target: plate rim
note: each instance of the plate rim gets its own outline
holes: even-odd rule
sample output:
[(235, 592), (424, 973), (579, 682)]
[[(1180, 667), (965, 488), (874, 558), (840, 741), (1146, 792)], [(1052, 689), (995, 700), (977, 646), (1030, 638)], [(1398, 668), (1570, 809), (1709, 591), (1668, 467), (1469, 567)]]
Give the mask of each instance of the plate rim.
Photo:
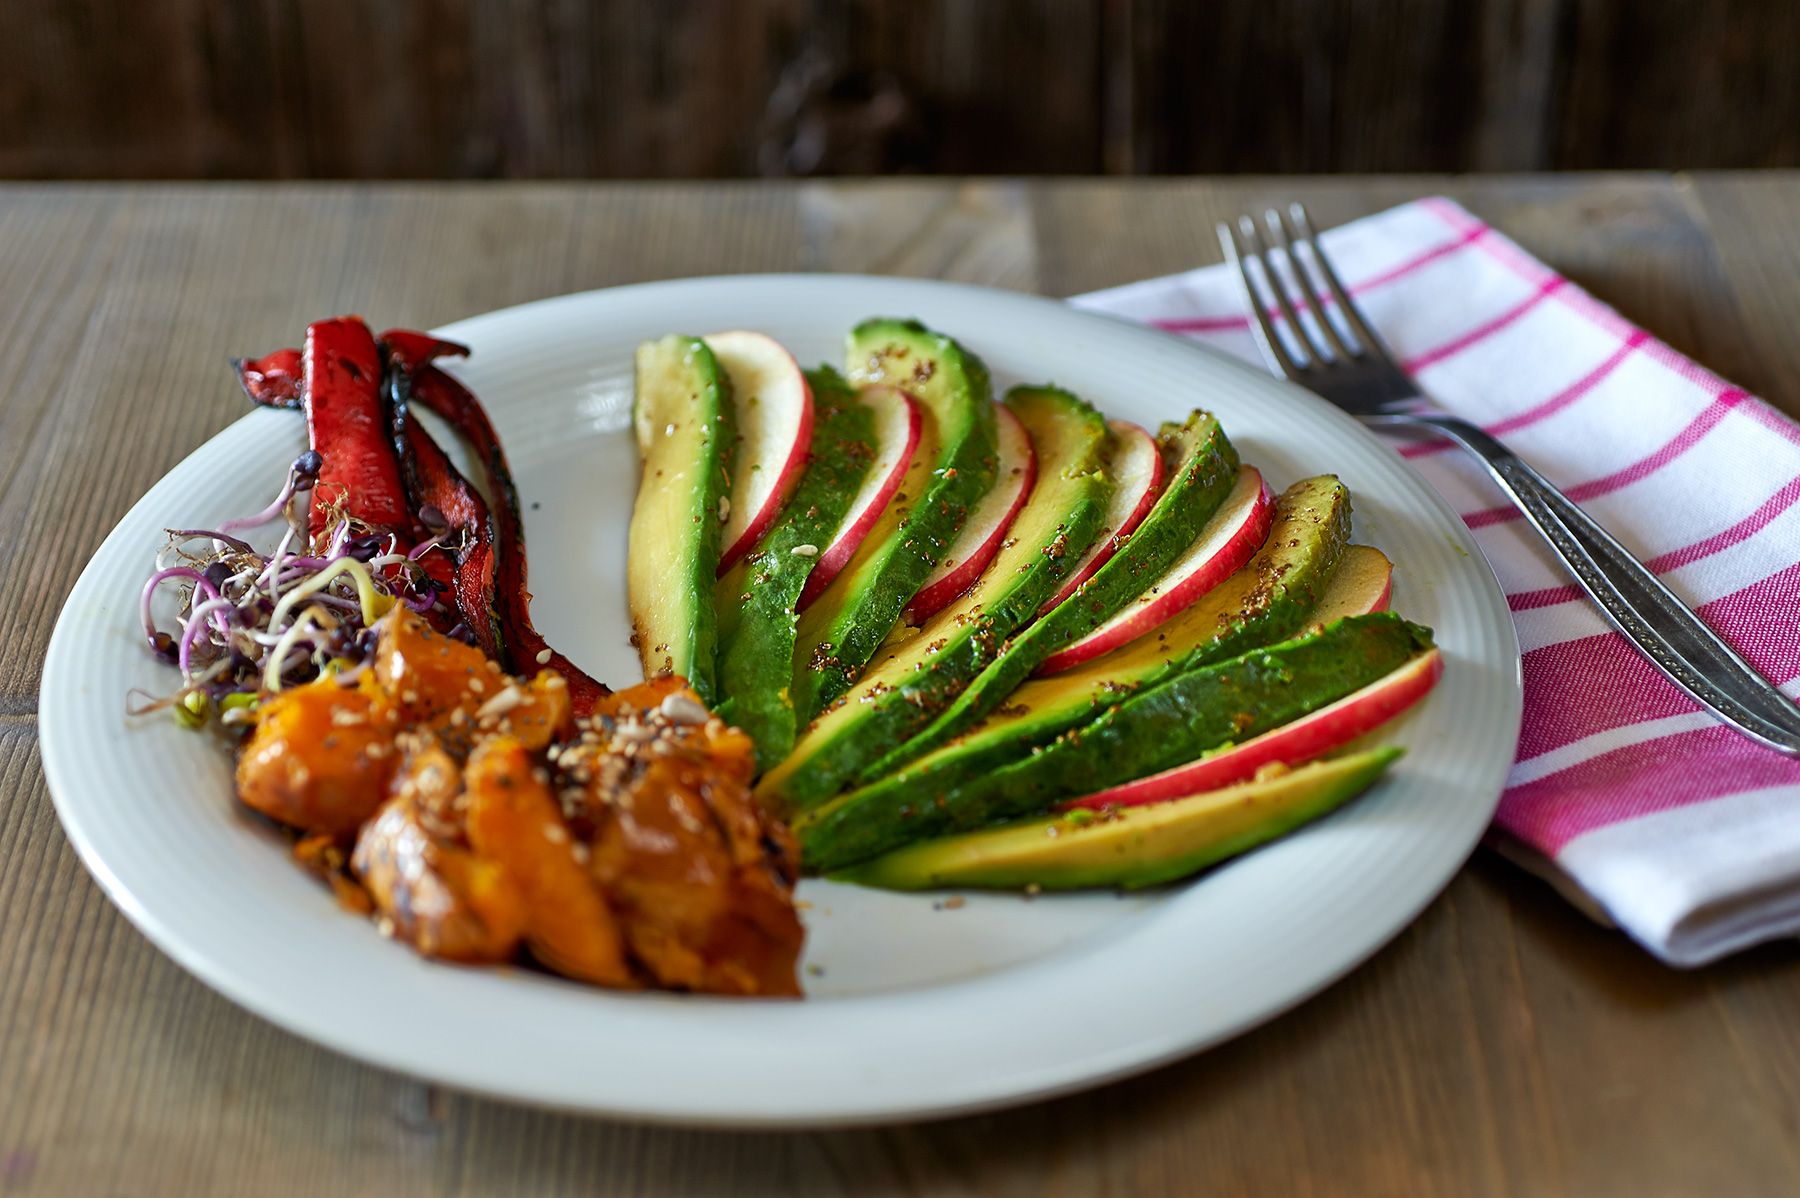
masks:
[[(205, 985), (261, 1019), (346, 1057), (465, 1092), (547, 1109), (580, 1112), (633, 1122), (719, 1128), (776, 1128), (879, 1125), (913, 1119), (950, 1117), (1055, 1097), (1143, 1073), (1236, 1037), (1307, 1002), (1382, 951), (1438, 897), (1472, 854), (1498, 803), (1522, 718), (1522, 669), (1516, 632), (1510, 617), (1495, 624), (1506, 669), (1506, 757), (1478, 787), (1492, 798), (1464, 844), (1441, 858), (1440, 876), (1417, 891), (1382, 931), (1276, 1002), (1195, 1035), (1172, 1035), (1146, 1050), (1141, 1042), (1116, 1057), (1051, 1076), (976, 1089), (957, 1097), (869, 1104), (855, 1109), (750, 1109), (728, 1102), (713, 1108), (657, 1107), (554, 1096), (439, 1059), (425, 1062), (355, 1036), (343, 1026), (297, 1017), (291, 1007), (271, 1000), (253, 980), (214, 957), (141, 899), (100, 851), (72, 794), (60, 711), (49, 701), (60, 685), (74, 638), (70, 618), (78, 597), (99, 584), (91, 577), (107, 549), (157, 490), (224, 439), (242, 435), (266, 413), (247, 412), (192, 449), (131, 505), (94, 551), (67, 595), (46, 648), (38, 696), (38, 748), (48, 787), (63, 831), (107, 897), (150, 942)], [(459, 319), (433, 331), (452, 340), (467, 337), (470, 326), (502, 326), (568, 305), (711, 287), (849, 285), (944, 293), (1095, 321), (1165, 351), (1174, 344), (1246, 379), (1246, 385), (1275, 389), (1384, 454), (1423, 502), (1432, 528), (1446, 533), (1473, 566), (1486, 608), (1506, 612), (1503, 593), (1486, 558), (1448, 501), (1388, 445), (1322, 399), (1206, 345), (1172, 336), (1111, 314), (1083, 309), (1052, 297), (944, 280), (859, 274), (775, 272), (681, 277), (547, 296)], [(891, 996), (880, 994), (830, 999), (833, 1004), (882, 1002)], [(959, 989), (993, 979), (978, 978), (934, 987)], [(686, 1003), (743, 1002), (689, 997)]]

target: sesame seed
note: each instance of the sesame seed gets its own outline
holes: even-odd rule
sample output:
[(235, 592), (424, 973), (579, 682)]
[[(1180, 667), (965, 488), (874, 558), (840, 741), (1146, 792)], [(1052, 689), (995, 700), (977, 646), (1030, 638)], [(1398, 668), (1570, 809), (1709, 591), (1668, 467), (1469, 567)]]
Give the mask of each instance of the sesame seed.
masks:
[(803, 544), (794, 547), (790, 552), (793, 556), (812, 557), (816, 557), (820, 551), (816, 545), (808, 544)]
[(709, 714), (703, 705), (689, 695), (681, 692), (676, 692), (667, 696), (659, 706), (658, 713), (673, 723), (687, 725), (696, 725), (703, 724), (709, 719)]
[(509, 685), (481, 705), (476, 714), (479, 719), (496, 719), (517, 707), (526, 701), (526, 696), (515, 686)]

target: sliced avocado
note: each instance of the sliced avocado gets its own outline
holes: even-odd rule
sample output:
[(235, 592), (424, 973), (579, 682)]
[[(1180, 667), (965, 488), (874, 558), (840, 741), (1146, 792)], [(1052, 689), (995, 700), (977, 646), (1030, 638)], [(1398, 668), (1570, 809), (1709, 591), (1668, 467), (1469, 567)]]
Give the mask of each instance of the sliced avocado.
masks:
[(796, 713), (805, 722), (847, 691), (889, 636), (904, 609), (950, 546), (972, 507), (996, 480), (997, 448), (990, 379), (984, 363), (949, 338), (933, 333), (915, 321), (876, 319), (857, 326), (847, 338), (848, 376), (857, 385), (887, 384), (901, 387), (922, 405), (927, 426), (921, 437), (920, 455), (932, 446), (929, 471), (921, 480), (909, 473), (902, 491), (830, 586), (800, 617), (792, 694)]
[(1141, 888), (1174, 881), (1273, 840), (1333, 810), (1370, 787), (1404, 751), (1389, 747), (1306, 765), (1280, 775), (1161, 803), (1106, 812), (1076, 811), (918, 843), (832, 875), (834, 879), (893, 890), (917, 890), (946, 887), (1066, 890), (1099, 887)]
[(1238, 482), (1239, 457), (1213, 415), (1197, 410), (1182, 424), (1165, 424), (1158, 434), (1159, 447), (1169, 468), (1169, 482), (1142, 523), (1110, 560), (1072, 595), (1017, 636), (952, 705), (919, 734), (867, 770), (862, 781), (874, 781), (943, 744), (1000, 706), (1048, 655), (1088, 634), (1149, 588), (1190, 545)]
[(1430, 644), (1430, 631), (1388, 612), (1343, 619), (1318, 632), (1186, 673), (1140, 692), (1019, 761), (939, 792), (859, 790), (803, 815), (795, 824), (805, 864), (822, 871), (832, 871), (923, 838), (1045, 811), (1059, 801), (1153, 773), (1195, 759), (1211, 748), (1283, 725), (1378, 679)]
[(754, 741), (759, 769), (765, 769), (788, 755), (798, 727), (789, 692), (797, 625), (796, 602), (818, 558), (793, 552), (797, 547), (828, 545), (874, 460), (873, 415), (837, 371), (824, 367), (806, 374), (815, 403), (811, 453), (804, 472), (778, 518), (754, 550), (722, 578), (715, 589), (719, 628), (717, 715), (744, 730)]
[(673, 335), (638, 346), (633, 420), (641, 467), (640, 487), (628, 530), (628, 598), (636, 644), (646, 678), (672, 674), (685, 677), (706, 702), (713, 701), (717, 623), (713, 595), (720, 550), (721, 501), (728, 493), (734, 437), (729, 380), (704, 342), (696, 337)]
[(1102, 464), (1109, 431), (1103, 416), (1074, 395), (1051, 387), (1020, 387), (1009, 393), (1005, 402), (1027, 430), (1038, 462), (1038, 479), (995, 558), (967, 593), (930, 618), (915, 635), (892, 644), (854, 687), (813, 722), (788, 757), (766, 775), (757, 788), (758, 798), (787, 811), (803, 810), (831, 798), (865, 766), (927, 722), (998, 652), (1003, 639), (1043, 604), (1100, 531), (1111, 489)]
[(892, 773), (866, 783), (860, 794), (920, 803), (964, 781), (1005, 766), (1142, 689), (1164, 679), (1297, 634), (1322, 596), (1342, 554), (1350, 523), (1349, 491), (1336, 478), (1321, 476), (1294, 484), (1277, 501), (1269, 535), (1261, 549), (1244, 567), (1155, 632), (1077, 668), (1018, 686), (1003, 706), (969, 732)]

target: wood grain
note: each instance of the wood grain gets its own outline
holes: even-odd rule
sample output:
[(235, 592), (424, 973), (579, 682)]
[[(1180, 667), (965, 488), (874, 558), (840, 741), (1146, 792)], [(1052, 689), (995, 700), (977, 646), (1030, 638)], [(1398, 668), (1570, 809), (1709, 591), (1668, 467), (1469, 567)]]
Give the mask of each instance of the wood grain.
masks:
[(917, 173), (1039, 174), (1562, 169), (1800, 165), (1800, 76), (1790, 60), (1800, 37), (1800, 6), (1789, 0), (1457, 0), (989, 0), (687, 0), (647, 5), (626, 0), (240, 0), (158, 0), (16, 0), (0, 7), (0, 178), (670, 178)]
[(1062, 295), (1212, 259), (1211, 221), (1275, 199), (1304, 198), (1323, 224), (1438, 189), (1455, 196), (1636, 319), (1736, 379), (1800, 411), (1800, 358), (1788, 315), (1800, 304), (1800, 175), (1542, 179), (1346, 178), (1301, 181), (579, 186), (0, 187), (0, 317), (0, 1081), (0, 1193), (51, 1195), (431, 1194), (1138, 1195), (1202, 1193), (1539, 1195), (1790, 1194), (1800, 1187), (1800, 950), (1772, 945), (1700, 972), (1671, 972), (1501, 861), (1481, 855), (1417, 923), (1365, 967), (1298, 1010), (1212, 1052), (1134, 1080), (1015, 1111), (914, 1126), (813, 1134), (726, 1134), (640, 1128), (518, 1108), (438, 1090), (316, 1049), (232, 1007), (156, 952), (99, 893), (59, 832), (36, 758), (34, 710), (40, 660), (54, 614), (93, 547), (141, 491), (241, 409), (222, 359), (287, 340), (309, 315), (351, 309), (429, 324), (547, 294), (660, 276), (765, 269), (850, 269), (945, 275)]

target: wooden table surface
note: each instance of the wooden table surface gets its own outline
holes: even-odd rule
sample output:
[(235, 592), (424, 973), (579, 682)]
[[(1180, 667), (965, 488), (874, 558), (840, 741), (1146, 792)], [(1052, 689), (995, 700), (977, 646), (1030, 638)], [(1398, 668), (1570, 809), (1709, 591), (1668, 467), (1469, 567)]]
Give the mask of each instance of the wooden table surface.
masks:
[(39, 665), (56, 613), (88, 556), (131, 503), (188, 451), (242, 413), (224, 358), (292, 341), (306, 319), (346, 309), (420, 327), (556, 293), (671, 276), (791, 269), (930, 275), (1062, 296), (1213, 260), (1213, 220), (1282, 197), (1302, 197), (1329, 224), (1434, 190), (1449, 193), (1674, 345), (1793, 412), (1800, 403), (1800, 175), (716, 185), (0, 186), (0, 1194), (914, 1194), (1117, 1196), (1175, 1194), (1793, 1194), (1800, 1188), (1800, 952), (1789, 942), (1697, 972), (1674, 972), (1578, 914), (1537, 881), (1483, 852), (1409, 930), (1351, 977), (1293, 1013), (1214, 1051), (1128, 1082), (1009, 1112), (912, 1126), (809, 1134), (743, 1134), (638, 1128), (465, 1097), (357, 1064), (294, 1038), (218, 998), (151, 947), (102, 896), (59, 831), (35, 751)]

